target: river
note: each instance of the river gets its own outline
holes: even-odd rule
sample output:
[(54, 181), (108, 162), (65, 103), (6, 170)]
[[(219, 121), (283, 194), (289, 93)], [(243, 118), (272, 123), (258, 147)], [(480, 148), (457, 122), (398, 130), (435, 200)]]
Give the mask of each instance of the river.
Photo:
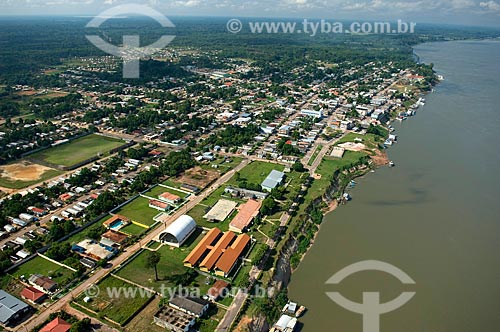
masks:
[[(327, 215), (315, 243), (293, 276), (289, 289), (290, 298), (308, 307), (308, 312), (300, 320), (304, 325), (301, 332), (325, 331), (362, 332), (362, 316), (345, 310), (329, 299), (324, 293), (335, 291), (356, 302), (362, 302), (362, 291), (381, 292), (382, 303), (395, 298), (403, 291), (413, 291), (417, 294), (405, 305), (399, 309), (381, 316), (380, 332), (483, 332), (500, 331), (500, 60), (500, 41), (461, 41), (418, 45), (415, 50), (422, 62), (435, 64), (435, 70), (446, 78), (426, 98), (427, 104), (419, 110), (417, 115), (404, 122), (394, 124), (400, 141), (389, 150), (390, 159), (397, 163), (395, 168), (382, 168), (358, 180), (356, 188), (350, 191), (353, 200), (348, 204)], [(344, 267), (363, 260), (379, 260), (397, 266), (415, 280), (416, 285), (403, 285), (395, 278), (381, 272), (358, 272), (337, 285), (325, 285), (326, 279)]]

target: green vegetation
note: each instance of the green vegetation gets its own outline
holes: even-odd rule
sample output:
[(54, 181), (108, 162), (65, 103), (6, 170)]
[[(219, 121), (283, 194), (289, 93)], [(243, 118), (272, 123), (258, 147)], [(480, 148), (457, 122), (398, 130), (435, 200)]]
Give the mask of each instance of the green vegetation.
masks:
[(308, 166), (311, 166), (314, 162), (321, 151), (323, 147), (323, 145), (318, 145), (316, 149), (312, 155), (308, 163)]
[[(97, 284), (100, 290), (99, 295), (91, 300), (89, 303), (85, 303), (83, 300), (86, 295), (85, 292), (75, 299), (76, 303), (97, 313), (98, 317), (106, 317), (120, 324), (123, 324), (139, 310), (153, 296), (145, 291), (141, 292), (137, 291), (136, 296), (127, 296), (122, 292), (125, 290), (137, 289), (137, 287), (112, 276), (108, 276)], [(122, 290), (121, 296), (110, 296), (107, 290)]]
[(58, 265), (40, 256), (38, 256), (18, 267), (14, 270), (9, 273), (16, 278), (23, 276), (27, 279), (33, 274), (40, 274), (51, 277), (58, 283), (63, 284), (68, 281), (68, 277), (69, 279), (74, 272), (66, 268)]
[[(202, 239), (203, 235), (199, 229), (190, 238), (185, 245), (180, 248), (175, 248), (165, 245), (160, 248), (156, 251), (160, 256), (160, 260), (157, 264), (158, 280), (155, 280), (155, 272), (154, 268), (147, 268), (148, 264), (148, 258), (150, 254), (150, 250), (144, 250), (120, 269), (116, 273), (118, 276), (147, 287), (159, 287), (164, 284), (167, 287), (174, 287), (177, 285), (174, 281), (176, 276), (183, 275), (188, 272), (194, 271), (183, 266), (183, 261), (200, 240)], [(196, 281), (199, 285), (209, 287), (204, 284), (204, 277), (200, 275), (196, 277)]]
[(283, 165), (266, 162), (257, 161), (253, 161), (234, 176), (227, 184), (237, 186), (241, 184), (241, 182), (245, 182), (248, 184), (252, 184), (260, 186), (260, 185), (266, 178), (272, 170), (283, 171), (285, 167)]
[(116, 211), (113, 211), (117, 214), (123, 215), (133, 221), (149, 226), (153, 225), (156, 222), (152, 219), (161, 212), (149, 207), (149, 200), (143, 197), (138, 197), (128, 204)]
[(119, 147), (125, 143), (121, 140), (99, 135), (92, 134), (72, 141), (68, 143), (51, 148), (31, 155), (30, 158), (41, 160), (55, 165), (72, 166), (91, 158), (99, 155), (103, 155), (113, 149)]

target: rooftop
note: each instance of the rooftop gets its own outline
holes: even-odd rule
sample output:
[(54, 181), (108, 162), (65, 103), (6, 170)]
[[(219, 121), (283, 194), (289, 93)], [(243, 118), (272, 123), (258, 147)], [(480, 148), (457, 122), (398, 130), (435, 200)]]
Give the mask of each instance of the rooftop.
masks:
[(252, 221), (258, 214), (261, 206), (261, 202), (251, 199), (239, 207), (239, 212), (231, 222), (230, 227), (236, 229), (234, 230), (242, 231), (249, 226)]

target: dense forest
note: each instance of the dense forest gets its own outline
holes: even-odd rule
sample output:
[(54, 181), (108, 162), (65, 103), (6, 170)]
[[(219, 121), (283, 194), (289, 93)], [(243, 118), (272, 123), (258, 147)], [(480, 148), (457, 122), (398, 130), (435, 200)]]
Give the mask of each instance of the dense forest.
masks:
[[(436, 40), (491, 37), (500, 35), (498, 30), (434, 26), (417, 26), (417, 33), (401, 35), (355, 35), (335, 34), (312, 37), (298, 34), (253, 34), (244, 31), (236, 36), (226, 31), (226, 18), (176, 18), (172, 20), (177, 27), (166, 32), (177, 36), (168, 49), (192, 47), (220, 53), (220, 62), (206, 57), (182, 57), (177, 66), (170, 65), (159, 70), (157, 63), (141, 63), (147, 72), (153, 74), (171, 74), (182, 77), (189, 76), (179, 66), (194, 65), (207, 68), (224, 68), (223, 59), (228, 57), (252, 59), (269, 72), (280, 72), (305, 63), (306, 58), (336, 62), (349, 61), (362, 63), (375, 60), (413, 61), (412, 46), (420, 42)], [(88, 18), (68, 17), (0, 18), (0, 84), (27, 84), (37, 87), (64, 86), (63, 82), (55, 75), (39, 75), (42, 70), (52, 66), (61, 65), (66, 59), (86, 56), (105, 55), (85, 38), (85, 34), (98, 34), (117, 45), (121, 43), (123, 35), (141, 33), (141, 44), (146, 45), (157, 40), (166, 31), (153, 21), (145, 18), (136, 18), (129, 20), (110, 19), (96, 31), (84, 27), (88, 22)], [(109, 76), (108, 79), (115, 80), (116, 76)]]

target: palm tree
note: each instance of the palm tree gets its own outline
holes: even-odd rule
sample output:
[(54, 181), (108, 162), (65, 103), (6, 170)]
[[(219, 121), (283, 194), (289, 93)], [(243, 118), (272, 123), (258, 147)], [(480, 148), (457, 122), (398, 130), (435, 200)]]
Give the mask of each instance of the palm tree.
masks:
[(155, 272), (155, 280), (157, 281), (159, 280), (158, 275), (157, 268), (157, 264), (160, 262), (161, 256), (158, 252), (154, 251), (150, 251), (147, 257), (146, 263), (148, 268), (154, 268)]

